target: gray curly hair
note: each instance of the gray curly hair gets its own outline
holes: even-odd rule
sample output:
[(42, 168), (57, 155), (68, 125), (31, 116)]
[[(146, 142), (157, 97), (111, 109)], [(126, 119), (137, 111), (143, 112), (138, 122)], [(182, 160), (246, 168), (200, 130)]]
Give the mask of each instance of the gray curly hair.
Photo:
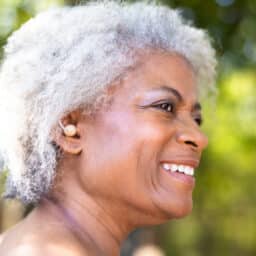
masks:
[(49, 191), (54, 179), (58, 160), (58, 153), (50, 138), (50, 132), (53, 127), (63, 115), (80, 107), (92, 107), (110, 84), (136, 63), (136, 50), (151, 48), (178, 53), (186, 58), (192, 65), (197, 76), (200, 90), (205, 92), (214, 90), (215, 70), (216, 63), (215, 54), (206, 32), (193, 27), (182, 19), (179, 12), (153, 3), (143, 3), (127, 4), (113, 1), (90, 3), (83, 6), (57, 8), (41, 13), (24, 25), (10, 37), (5, 48), (5, 54), (0, 73), (0, 117), (2, 124), (0, 128), (0, 152), (5, 166), (9, 171), (6, 187), (6, 196), (20, 198), (24, 203), (36, 202)]

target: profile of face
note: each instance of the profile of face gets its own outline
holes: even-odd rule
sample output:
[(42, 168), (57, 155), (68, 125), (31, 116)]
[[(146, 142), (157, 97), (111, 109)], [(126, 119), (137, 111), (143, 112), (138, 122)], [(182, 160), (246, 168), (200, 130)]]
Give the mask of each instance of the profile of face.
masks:
[[(200, 130), (201, 114), (195, 75), (191, 65), (182, 57), (176, 54), (153, 51), (141, 56), (141, 64), (127, 73), (121, 81), (119, 87), (112, 91), (111, 103), (92, 117), (86, 117), (78, 122), (79, 135), (78, 142), (82, 149), (82, 153), (77, 161), (77, 165), (79, 170), (76, 174), (77, 181), (88, 195), (95, 199), (101, 206), (112, 205), (106, 210), (120, 216), (136, 226), (161, 223), (169, 219), (182, 217), (190, 213), (192, 206), (192, 194), (195, 183), (195, 179), (192, 174), (193, 170), (198, 166), (203, 149), (207, 146), (207, 138)], [(186, 174), (179, 171), (186, 170)]]

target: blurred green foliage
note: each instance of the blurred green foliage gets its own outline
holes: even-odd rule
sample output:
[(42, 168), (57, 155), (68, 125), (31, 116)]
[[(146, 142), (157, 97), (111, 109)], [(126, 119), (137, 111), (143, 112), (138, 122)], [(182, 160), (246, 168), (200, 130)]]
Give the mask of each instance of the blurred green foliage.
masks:
[[(229, 255), (256, 255), (256, 188), (254, 184), (256, 177), (255, 163), (256, 155), (256, 31), (256, 0), (210, 0), (206, 1), (194, 0), (160, 1), (172, 7), (179, 7), (185, 17), (198, 26), (208, 30), (217, 51), (219, 62), (218, 86), (219, 90), (216, 108), (209, 107), (205, 109), (205, 120), (203, 128), (209, 135), (209, 146), (204, 155), (201, 166), (197, 173), (197, 184), (194, 196), (194, 209), (192, 214), (183, 220), (173, 221), (156, 229), (159, 234), (159, 241), (168, 255), (178, 256)], [(0, 0), (0, 47), (4, 45), (8, 36), (23, 23), (38, 12), (56, 5), (74, 5), (86, 1), (58, 0)]]

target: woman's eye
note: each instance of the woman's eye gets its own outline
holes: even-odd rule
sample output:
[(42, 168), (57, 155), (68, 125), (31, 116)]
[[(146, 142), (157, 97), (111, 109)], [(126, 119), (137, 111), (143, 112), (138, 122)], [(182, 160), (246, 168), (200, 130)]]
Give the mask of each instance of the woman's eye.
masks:
[(196, 123), (200, 126), (201, 126), (203, 121), (201, 117), (196, 118), (194, 119)]
[(174, 106), (170, 103), (162, 103), (157, 105), (156, 106), (156, 107), (161, 109), (167, 112), (173, 113), (174, 111)]

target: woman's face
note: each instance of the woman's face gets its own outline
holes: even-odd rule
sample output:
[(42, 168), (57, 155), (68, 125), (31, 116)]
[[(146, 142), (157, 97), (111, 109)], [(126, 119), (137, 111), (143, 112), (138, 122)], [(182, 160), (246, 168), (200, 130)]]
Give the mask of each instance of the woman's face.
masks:
[[(99, 112), (92, 120), (83, 122), (83, 152), (81, 156), (81, 170), (79, 178), (86, 192), (94, 197), (99, 202), (109, 203), (114, 210), (116, 204), (124, 212), (126, 217), (135, 216), (141, 217), (137, 224), (160, 223), (168, 219), (186, 216), (192, 210), (192, 194), (196, 180), (191, 174), (199, 163), (202, 151), (207, 145), (207, 139), (201, 131), (199, 126), (201, 118), (200, 109), (197, 96), (196, 79), (190, 64), (180, 56), (167, 53), (152, 52), (141, 57), (142, 64), (128, 73), (121, 83), (119, 88), (114, 90), (111, 105)], [(179, 172), (185, 170), (187, 174)]]

